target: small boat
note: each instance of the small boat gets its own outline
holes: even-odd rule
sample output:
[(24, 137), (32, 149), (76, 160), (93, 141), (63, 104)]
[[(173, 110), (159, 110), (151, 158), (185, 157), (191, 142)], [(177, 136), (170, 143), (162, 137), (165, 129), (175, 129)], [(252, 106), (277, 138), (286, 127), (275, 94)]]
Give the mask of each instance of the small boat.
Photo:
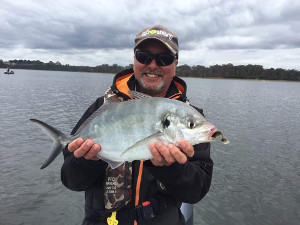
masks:
[(7, 71), (4, 72), (4, 74), (14, 74), (14, 71), (13, 71), (8, 68)]

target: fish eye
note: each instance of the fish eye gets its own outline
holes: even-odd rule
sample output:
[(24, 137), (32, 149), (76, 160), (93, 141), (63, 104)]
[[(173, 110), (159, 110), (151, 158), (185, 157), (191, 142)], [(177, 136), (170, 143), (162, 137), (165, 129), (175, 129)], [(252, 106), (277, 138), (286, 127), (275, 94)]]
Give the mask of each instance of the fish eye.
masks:
[(188, 121), (188, 126), (191, 130), (192, 129), (195, 127), (195, 123), (192, 121)]
[(168, 115), (162, 120), (162, 124), (164, 128), (167, 128), (170, 124), (170, 115)]

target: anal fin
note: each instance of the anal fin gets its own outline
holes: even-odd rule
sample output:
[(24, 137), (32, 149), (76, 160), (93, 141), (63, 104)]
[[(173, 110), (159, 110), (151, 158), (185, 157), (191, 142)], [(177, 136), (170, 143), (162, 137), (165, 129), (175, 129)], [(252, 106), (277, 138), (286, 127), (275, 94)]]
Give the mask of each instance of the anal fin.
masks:
[(103, 161), (107, 162), (112, 169), (114, 169), (118, 167), (124, 163), (125, 162), (116, 162), (108, 159), (104, 159), (102, 158)]

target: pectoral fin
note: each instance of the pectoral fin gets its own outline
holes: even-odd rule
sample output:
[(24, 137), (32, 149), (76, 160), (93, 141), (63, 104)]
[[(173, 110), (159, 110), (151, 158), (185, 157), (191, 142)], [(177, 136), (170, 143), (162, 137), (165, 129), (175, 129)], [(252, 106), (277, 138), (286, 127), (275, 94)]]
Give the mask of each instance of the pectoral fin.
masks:
[(146, 144), (157, 140), (162, 133), (163, 132), (158, 131), (158, 132), (143, 139), (137, 142), (133, 145), (125, 150), (122, 154), (123, 155), (129, 152), (130, 151), (135, 148)]

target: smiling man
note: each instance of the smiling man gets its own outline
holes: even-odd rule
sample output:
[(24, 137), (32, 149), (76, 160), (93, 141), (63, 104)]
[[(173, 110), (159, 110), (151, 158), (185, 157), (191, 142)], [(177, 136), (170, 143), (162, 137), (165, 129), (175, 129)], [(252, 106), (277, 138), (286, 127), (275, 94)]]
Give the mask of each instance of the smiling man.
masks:
[[(119, 225), (128, 224), (186, 224), (180, 209), (182, 202), (195, 203), (201, 200), (207, 193), (211, 184), (213, 163), (210, 157), (210, 143), (204, 143), (192, 146), (186, 140), (181, 140), (177, 146), (170, 143), (166, 145), (160, 142), (150, 144), (149, 148), (153, 156), (152, 160), (127, 162), (116, 169), (112, 170), (106, 162), (96, 156), (101, 149), (101, 143), (96, 143), (91, 139), (86, 140), (79, 138), (69, 144), (64, 151), (64, 162), (61, 173), (62, 182), (67, 188), (77, 191), (85, 191), (85, 216), (83, 224), (114, 224), (117, 220)], [(186, 83), (175, 75), (179, 52), (177, 35), (169, 29), (160, 25), (153, 25), (142, 30), (136, 35), (134, 47), (134, 67), (116, 74), (112, 85), (106, 92), (104, 96), (100, 97), (90, 106), (74, 128), (71, 134), (74, 134), (83, 122), (95, 112), (108, 99), (123, 101), (132, 100), (127, 91), (133, 90), (144, 93), (154, 97), (163, 97), (186, 102)], [(196, 109), (202, 113), (201, 109)]]
[[(178, 63), (177, 59), (178, 55), (178, 43), (176, 35), (172, 32), (172, 34), (164, 32), (165, 33), (160, 32), (163, 30), (156, 30), (152, 29), (153, 32), (144, 33), (148, 31), (147, 30), (139, 32), (136, 38), (134, 52), (135, 50), (134, 65), (134, 74), (140, 85), (141, 92), (146, 93), (153, 96), (165, 97), (171, 83), (175, 74), (176, 66)], [(156, 29), (167, 29), (157, 25)], [(159, 38), (163, 39), (163, 42), (159, 39)]]

